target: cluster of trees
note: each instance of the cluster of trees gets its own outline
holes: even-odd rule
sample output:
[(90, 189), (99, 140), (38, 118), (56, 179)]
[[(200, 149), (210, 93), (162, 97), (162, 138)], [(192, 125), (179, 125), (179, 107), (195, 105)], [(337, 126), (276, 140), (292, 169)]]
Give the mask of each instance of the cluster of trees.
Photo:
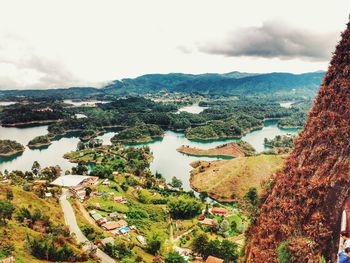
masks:
[(28, 249), (30, 250), (32, 255), (39, 259), (50, 261), (59, 261), (57, 262), (66, 261), (77, 262), (82, 261), (86, 261), (88, 258), (88, 256), (84, 254), (80, 254), (76, 251), (66, 242), (64, 242), (64, 237), (55, 235), (44, 237), (36, 237), (28, 235), (26, 240)]
[(3, 124), (11, 124), (32, 122), (39, 121), (56, 120), (63, 119), (69, 116), (67, 113), (67, 109), (64, 109), (63, 104), (57, 101), (45, 101), (47, 102), (24, 104), (15, 104), (5, 107), (0, 114), (0, 119)]
[[(113, 139), (118, 140), (143, 140), (162, 136), (163, 132), (162, 128), (177, 130), (185, 130), (189, 138), (214, 138), (242, 136), (243, 133), (251, 129), (261, 127), (264, 119), (273, 118), (282, 118), (290, 121), (290, 119), (299, 119), (300, 122), (304, 122), (304, 118), (299, 118), (300, 114), (305, 114), (307, 106), (303, 107), (283, 108), (276, 102), (263, 97), (255, 98), (247, 98), (243, 97), (238, 100), (231, 99), (223, 100), (212, 100), (204, 104), (211, 107), (198, 114), (193, 114), (185, 112), (177, 113), (178, 105), (173, 103), (159, 103), (140, 97), (129, 97), (131, 98), (113, 100), (110, 103), (100, 104), (95, 108), (82, 108), (78, 110), (83, 113), (88, 117), (84, 119), (77, 119), (73, 117), (66, 117), (63, 123), (56, 123), (49, 126), (49, 131), (54, 134), (62, 134), (70, 130), (101, 131), (104, 127), (108, 127), (112, 126), (124, 129)], [(283, 120), (279, 124), (283, 126)], [(74, 109), (69, 109), (69, 111), (74, 111)]]
[(19, 152), (24, 150), (24, 146), (19, 143), (15, 141), (9, 140), (0, 140), (0, 155), (3, 154), (5, 155), (11, 153)]
[(191, 198), (183, 195), (179, 197), (174, 197), (170, 198), (167, 204), (168, 209), (172, 217), (176, 219), (185, 219), (192, 218), (197, 215), (200, 214), (202, 206), (201, 202), (197, 199), (195, 198)]
[(113, 142), (123, 141), (130, 142), (140, 142), (149, 141), (153, 139), (162, 137), (164, 135), (164, 131), (157, 125), (151, 124), (142, 124), (133, 127), (127, 128), (121, 131), (117, 134), (113, 136), (114, 137), (110, 140)]
[(133, 254), (133, 250), (132, 252), (133, 245), (124, 241), (120, 240), (117, 240), (114, 244), (108, 243), (105, 245), (104, 250), (107, 254), (116, 259), (118, 259), (120, 260), (124, 258), (130, 258)]
[(203, 257), (206, 258), (209, 256), (214, 256), (223, 259), (225, 263), (233, 262), (237, 262), (239, 256), (238, 251), (237, 244), (236, 244), (226, 239), (222, 241), (217, 240), (219, 239), (210, 240), (206, 234), (200, 234), (194, 238), (192, 244), (192, 248), (194, 252)]
[(278, 135), (276, 137), (270, 140), (266, 138), (264, 140), (264, 145), (275, 148), (293, 148), (294, 144), (295, 136), (287, 135), (282, 135), (284, 136)]
[(43, 145), (47, 145), (51, 144), (51, 140), (49, 136), (47, 135), (41, 135), (43, 136), (38, 136), (33, 139), (29, 141), (28, 145), (33, 147), (34, 145), (34, 147), (40, 145), (38, 146)]

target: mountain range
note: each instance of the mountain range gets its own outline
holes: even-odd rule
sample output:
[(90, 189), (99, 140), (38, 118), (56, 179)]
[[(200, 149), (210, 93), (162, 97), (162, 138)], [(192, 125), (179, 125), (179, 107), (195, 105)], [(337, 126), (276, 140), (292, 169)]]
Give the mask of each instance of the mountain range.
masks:
[(223, 74), (210, 73), (194, 75), (194, 74), (173, 73), (165, 74), (149, 74), (134, 78), (128, 78), (113, 81), (101, 88), (87, 87), (78, 87), (55, 89), (46, 89), (42, 90), (38, 93), (36, 89), (28, 90), (6, 90), (0, 91), (0, 97), (17, 96), (47, 97), (80, 98), (114, 95), (124, 96), (129, 95), (137, 95), (149, 93), (156, 93), (163, 90), (175, 92), (193, 93), (215, 95), (239, 95), (237, 96), (272, 94), (289, 95), (314, 96), (318, 89), (324, 75), (324, 71), (313, 72), (300, 74), (284, 73), (266, 73), (262, 74), (252, 73), (244, 73), (235, 71)]

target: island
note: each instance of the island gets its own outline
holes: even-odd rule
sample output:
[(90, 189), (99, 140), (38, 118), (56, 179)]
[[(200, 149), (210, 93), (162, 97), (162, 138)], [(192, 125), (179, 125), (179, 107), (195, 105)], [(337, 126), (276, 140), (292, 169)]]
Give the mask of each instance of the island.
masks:
[(25, 149), (25, 147), (19, 143), (15, 141), (9, 140), (0, 140), (0, 157), (6, 157), (15, 155), (24, 151)]
[(255, 118), (251, 116), (242, 116), (236, 119), (230, 119), (226, 121), (221, 120), (215, 121), (211, 121), (204, 125), (188, 128), (186, 131), (186, 138), (193, 140), (213, 140), (227, 138), (241, 138), (244, 134), (248, 133), (253, 130), (258, 129), (263, 127), (263, 121)]
[(270, 148), (269, 150), (265, 151), (265, 153), (274, 154), (281, 154), (290, 152), (293, 148), (294, 146), (294, 142), (297, 136), (295, 135), (289, 134), (285, 134), (287, 135), (278, 135), (274, 138), (273, 139), (269, 139), (265, 138), (264, 140), (264, 144), (265, 146)]
[(48, 135), (41, 135), (43, 136), (38, 136), (33, 139), (28, 143), (28, 147), (33, 148), (38, 148), (51, 145), (53, 143)]
[(164, 136), (164, 132), (158, 125), (150, 124), (141, 124), (143, 125), (138, 125), (133, 127), (127, 128), (123, 130), (117, 134), (112, 137), (111, 142), (115, 143), (116, 142), (134, 143), (149, 142), (153, 140), (158, 138), (162, 138)]
[(272, 175), (282, 168), (284, 156), (280, 155), (256, 155), (258, 156), (242, 157), (226, 160), (222, 160), (209, 162), (205, 161), (197, 161), (190, 164), (194, 168), (191, 172), (190, 184), (193, 189), (198, 192), (205, 192), (212, 198), (220, 202), (235, 202), (243, 199), (251, 187), (255, 187), (260, 195), (263, 191), (262, 184), (271, 178)]
[(184, 146), (178, 147), (177, 151), (188, 155), (197, 156), (216, 156), (233, 157), (231, 158), (237, 157), (241, 157), (253, 155), (255, 153), (255, 149), (248, 143), (243, 141), (238, 141), (236, 142), (229, 143), (221, 145), (220, 145), (214, 148), (208, 149), (202, 149), (194, 147)]
[(49, 102), (35, 103), (28, 104), (26, 103), (19, 103), (8, 106), (4, 108), (0, 114), (1, 124), (3, 126), (13, 127), (17, 126), (32, 125), (49, 124), (61, 122), (68, 116), (60, 102)]

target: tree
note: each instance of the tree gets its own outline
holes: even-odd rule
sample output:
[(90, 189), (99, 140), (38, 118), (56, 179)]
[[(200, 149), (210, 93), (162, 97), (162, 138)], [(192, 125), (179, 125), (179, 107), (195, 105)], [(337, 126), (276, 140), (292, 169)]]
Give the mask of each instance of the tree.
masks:
[(15, 209), (13, 205), (9, 201), (5, 200), (1, 200), (0, 203), (0, 219), (3, 223), (7, 224), (6, 219), (9, 220), (12, 218), (12, 215)]
[(257, 194), (257, 189), (255, 187), (251, 187), (247, 193), (246, 192), (245, 199), (248, 200), (253, 206), (257, 206), (259, 201), (258, 192)]
[(10, 201), (13, 200), (13, 196), (14, 198), (12, 190), (8, 190), (6, 193), (6, 199)]
[(180, 252), (174, 251), (169, 253), (168, 253), (165, 258), (165, 263), (184, 263), (188, 262), (178, 253)]
[(208, 197), (208, 193), (206, 192), (200, 192), (199, 195), (200, 200), (203, 202), (205, 202)]
[(174, 175), (172, 178), (171, 185), (172, 187), (177, 188), (181, 188), (183, 184), (181, 180), (176, 178)]
[(218, 256), (219, 257), (225, 260), (223, 261), (225, 262), (237, 262), (238, 256), (237, 249), (237, 245), (234, 243), (226, 239), (224, 239), (221, 243), (220, 249), (219, 250), (220, 252)]
[(219, 233), (224, 236), (227, 235), (228, 232), (230, 228), (228, 221), (225, 219), (220, 223), (219, 228)]
[(194, 252), (202, 256), (206, 255), (205, 254), (205, 252), (209, 242), (208, 237), (206, 234), (199, 234), (198, 236), (194, 238), (191, 245)]
[(201, 213), (201, 205), (200, 201), (196, 199), (183, 196), (181, 196), (177, 198), (172, 198), (169, 200), (167, 205), (170, 213), (173, 218), (183, 218), (181, 219), (191, 218)]
[(84, 165), (82, 163), (78, 163), (78, 165), (77, 166), (72, 168), (72, 174), (83, 175), (87, 174), (88, 172), (88, 168)]
[(89, 197), (90, 197), (90, 195), (92, 191), (92, 189), (90, 187), (86, 187), (85, 190), (86, 196)]
[(158, 251), (159, 251), (161, 246), (161, 242), (159, 238), (158, 234), (153, 234), (151, 238), (147, 241), (147, 251), (152, 254), (155, 255), (156, 255)]
[(36, 176), (38, 175), (41, 169), (41, 167), (38, 161), (34, 161), (34, 162), (31, 169), (33, 174)]

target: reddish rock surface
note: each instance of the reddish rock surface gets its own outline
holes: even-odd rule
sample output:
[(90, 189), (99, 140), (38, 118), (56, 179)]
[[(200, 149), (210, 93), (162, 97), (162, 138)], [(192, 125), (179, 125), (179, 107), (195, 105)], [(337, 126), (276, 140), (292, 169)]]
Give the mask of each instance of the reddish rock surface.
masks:
[(293, 151), (285, 163), (283, 171), (276, 176), (274, 186), (271, 191), (267, 193), (259, 215), (248, 231), (248, 237), (245, 256), (247, 262), (277, 262), (277, 247), (283, 242), (287, 242), (287, 249), (293, 254), (291, 262), (318, 262), (320, 256), (324, 256), (330, 262), (335, 262), (339, 238), (341, 216), (344, 203), (349, 195), (350, 185), (350, 22), (342, 35), (342, 38), (336, 49), (314, 104), (309, 114), (308, 120), (296, 143)]

